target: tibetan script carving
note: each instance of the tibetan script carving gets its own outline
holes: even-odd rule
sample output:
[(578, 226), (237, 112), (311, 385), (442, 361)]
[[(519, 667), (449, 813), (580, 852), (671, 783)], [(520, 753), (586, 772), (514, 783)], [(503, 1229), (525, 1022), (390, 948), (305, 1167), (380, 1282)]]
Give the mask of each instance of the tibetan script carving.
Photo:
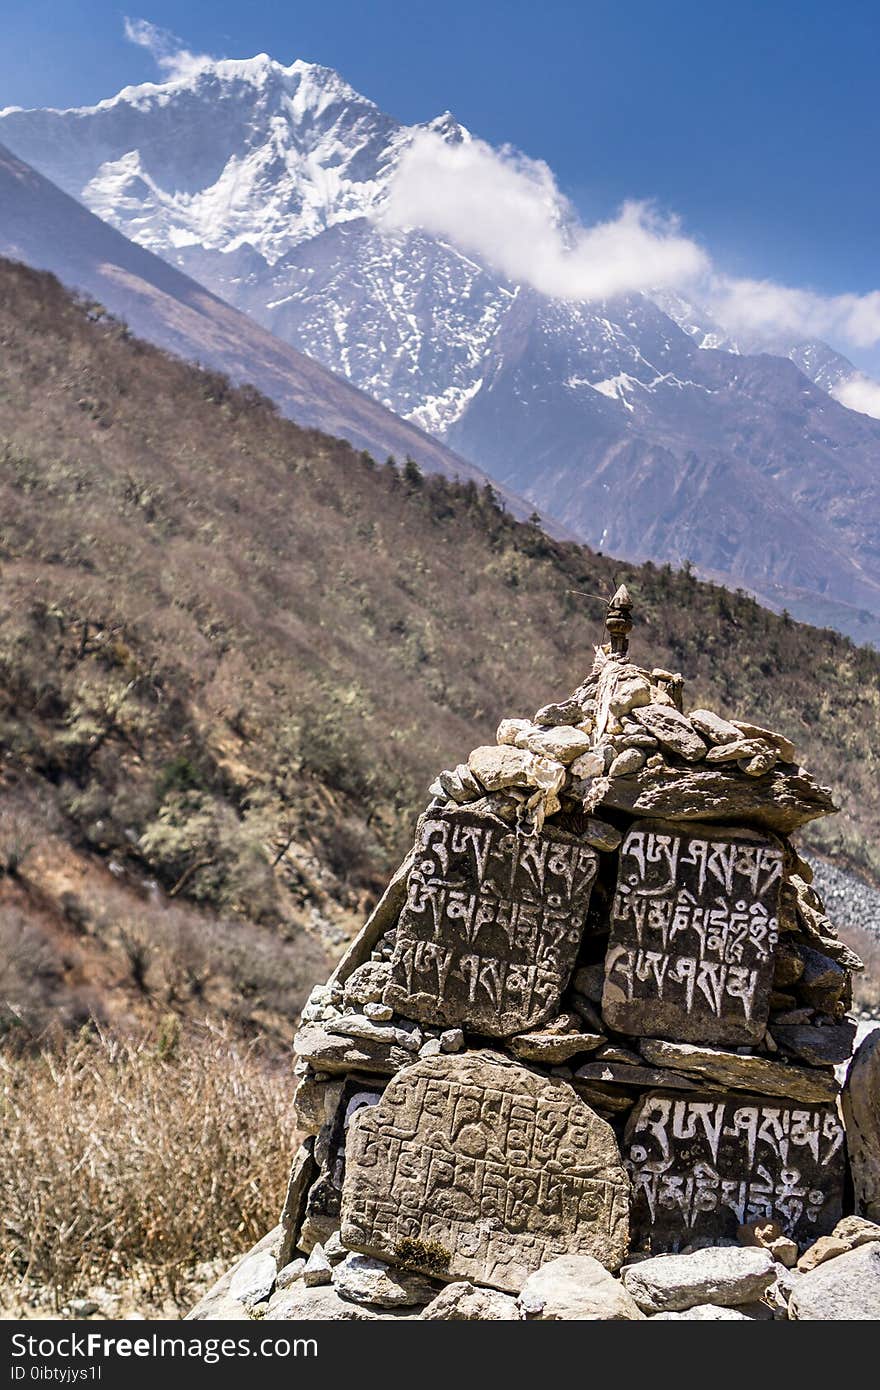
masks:
[(629, 1186), (612, 1128), (583, 1103), (564, 1080), (541, 1076), (493, 1054), (473, 1053), (456, 1057), (431, 1057), (404, 1070), (389, 1083), (379, 1103), (355, 1116), (348, 1135), (342, 1209), (342, 1240), (349, 1248), (395, 1261), (443, 1278), (466, 1278), (504, 1290), (518, 1291), (527, 1275), (549, 1259), (568, 1253), (590, 1254), (612, 1269), (618, 1269), (627, 1251)]
[(426, 1022), (465, 1026), (489, 1036), (505, 1036), (533, 1028), (556, 1012), (576, 958), (598, 863), (596, 851), (561, 830), (525, 837), (498, 820), (463, 810), (441, 811), (423, 820), (409, 877), (407, 901), (399, 918), (391, 981), (384, 999), (402, 1015)]
[(673, 1252), (700, 1236), (735, 1238), (739, 1225), (756, 1220), (774, 1220), (803, 1247), (832, 1230), (841, 1215), (845, 1165), (843, 1128), (834, 1105), (812, 1106), (767, 1097), (700, 1095), (654, 1091), (643, 1096), (627, 1123), (623, 1157), (632, 1182), (631, 1222), (633, 1249), (650, 1248), (653, 1253)]
[(643, 820), (632, 825), (621, 848), (606, 963), (602, 1011), (608, 1026), (631, 1034), (697, 1042), (743, 1044), (759, 1041), (766, 1030), (778, 927), (778, 901), (784, 873), (784, 851), (777, 840), (747, 829), (673, 825)]

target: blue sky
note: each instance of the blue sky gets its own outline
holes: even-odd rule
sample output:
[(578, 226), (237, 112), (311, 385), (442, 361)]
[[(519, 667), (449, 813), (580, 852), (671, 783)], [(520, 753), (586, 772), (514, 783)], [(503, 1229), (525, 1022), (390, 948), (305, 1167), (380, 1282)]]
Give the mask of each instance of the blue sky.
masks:
[[(715, 262), (731, 275), (762, 277), (831, 294), (871, 292), (880, 286), (878, 149), (880, 145), (880, 6), (855, 0), (834, 7), (806, 0), (667, 0), (578, 0), (529, 0), (434, 0), (336, 0), (323, 6), (228, 0), (132, 0), (132, 9), (98, 0), (32, 0), (26, 5), (6, 3), (0, 56), (0, 105), (67, 105), (91, 103), (130, 83), (156, 78), (152, 56), (124, 40), (123, 21), (127, 12), (174, 30), (192, 50), (236, 58), (264, 51), (287, 63), (299, 56), (335, 67), (357, 88), (405, 122), (424, 120), (448, 107), (471, 129), (495, 145), (507, 142), (548, 163), (586, 221), (609, 216), (625, 198), (651, 199), (680, 215), (687, 234), (710, 248)], [(880, 350), (850, 353), (875, 372), (880, 368)]]

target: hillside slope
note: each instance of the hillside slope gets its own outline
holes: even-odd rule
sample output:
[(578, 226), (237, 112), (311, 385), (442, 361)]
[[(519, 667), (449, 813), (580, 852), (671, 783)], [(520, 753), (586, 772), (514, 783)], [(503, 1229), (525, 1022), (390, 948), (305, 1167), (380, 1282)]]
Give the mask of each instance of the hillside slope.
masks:
[[(286, 66), (261, 53), (253, 59), (205, 61), (192, 70), (123, 90), (93, 106), (64, 111), (8, 109), (0, 112), (0, 139), (93, 211), (385, 405), (550, 513), (582, 541), (636, 560), (694, 564), (700, 575), (747, 588), (770, 606), (880, 645), (880, 421), (846, 407), (832, 396), (846, 367), (823, 343), (734, 343), (677, 296), (632, 295), (604, 302), (553, 299), (511, 281), (468, 243), (408, 226), (392, 231), (380, 221), (404, 158), (417, 139), (453, 149), (474, 138), (448, 112), (423, 125), (402, 125), (328, 68), (299, 60)], [(572, 215), (559, 195), (547, 192), (562, 226)]]
[(117, 1021), (170, 1012), (232, 1018), (240, 1028), (285, 1038), (304, 991), (353, 930), (405, 846), (431, 777), (492, 736), (500, 716), (524, 714), (577, 685), (601, 636), (602, 597), (625, 578), (637, 602), (634, 657), (685, 672), (690, 700), (758, 719), (792, 735), (817, 778), (832, 785), (843, 812), (810, 832), (812, 843), (877, 874), (880, 655), (835, 634), (803, 627), (679, 570), (626, 566), (511, 519), (485, 489), (375, 463), (343, 442), (297, 427), (253, 392), (166, 355), (68, 295), (52, 276), (0, 261), (0, 854), (1, 996), (5, 1026), (38, 1032), (52, 1015), (76, 1020), (94, 1009)]
[[(486, 475), (437, 440), (402, 419), (345, 380), (269, 332), (154, 254), (131, 241), (0, 145), (0, 254), (55, 273), (65, 285), (93, 296), (104, 309), (125, 320), (133, 332), (173, 353), (229, 375), (234, 382), (253, 384), (300, 424), (338, 435), (379, 457), (411, 455), (423, 469), (486, 482)], [(534, 506), (506, 493), (512, 511), (526, 517)]]

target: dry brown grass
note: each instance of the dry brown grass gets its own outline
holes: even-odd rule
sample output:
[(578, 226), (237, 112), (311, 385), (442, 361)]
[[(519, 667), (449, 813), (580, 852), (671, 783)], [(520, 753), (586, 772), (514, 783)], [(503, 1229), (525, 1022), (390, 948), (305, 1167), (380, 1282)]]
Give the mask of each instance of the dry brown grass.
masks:
[(90, 1030), (33, 1056), (0, 1051), (0, 1284), (9, 1300), (26, 1302), (31, 1289), (58, 1308), (96, 1283), (131, 1279), (151, 1285), (154, 1301), (182, 1292), (199, 1261), (235, 1255), (264, 1234), (278, 1219), (294, 1133), (289, 1072), (219, 1034), (206, 1033), (184, 1044), (172, 1023), (150, 1039), (122, 1040)]

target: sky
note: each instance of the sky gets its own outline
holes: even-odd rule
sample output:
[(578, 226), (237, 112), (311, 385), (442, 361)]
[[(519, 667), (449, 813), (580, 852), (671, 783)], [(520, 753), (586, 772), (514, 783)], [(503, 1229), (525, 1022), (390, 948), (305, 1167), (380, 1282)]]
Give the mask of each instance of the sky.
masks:
[[(286, 64), (299, 57), (334, 67), (356, 88), (408, 124), (448, 110), (491, 146), (510, 145), (548, 166), (586, 226), (615, 220), (623, 203), (650, 203), (652, 219), (674, 214), (680, 238), (710, 255), (713, 272), (731, 283), (772, 282), (838, 305), (837, 315), (815, 320), (833, 340), (845, 296), (868, 296), (880, 289), (880, 183), (876, 168), (880, 141), (880, 9), (875, 1), (845, 0), (836, 6), (805, 0), (627, 0), (442, 0), (339, 0), (319, 6), (263, 0), (132, 0), (133, 9), (99, 0), (0, 0), (0, 105), (65, 106), (93, 103), (126, 85), (157, 78), (155, 56), (124, 37), (126, 13), (174, 31), (193, 52), (240, 58), (264, 51)], [(847, 326), (836, 338), (858, 365), (880, 376), (880, 342), (855, 341)]]

